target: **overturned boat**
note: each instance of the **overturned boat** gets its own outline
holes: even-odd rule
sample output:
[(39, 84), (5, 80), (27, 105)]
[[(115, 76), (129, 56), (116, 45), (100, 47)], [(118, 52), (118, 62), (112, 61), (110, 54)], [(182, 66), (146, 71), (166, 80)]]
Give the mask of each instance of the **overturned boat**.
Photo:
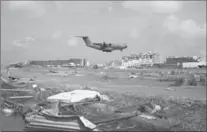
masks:
[(54, 105), (51, 107), (53, 108), (45, 109), (42, 107), (38, 110), (26, 114), (24, 120), (25, 118), (26, 127), (26, 131), (30, 130), (34, 131), (34, 130), (38, 131), (39, 130), (62, 131), (80, 131), (87, 130), (85, 131), (91, 130), (89, 131), (96, 130), (96, 125), (91, 122), (82, 116), (74, 113), (69, 113), (71, 112), (64, 113), (61, 106), (61, 102), (59, 100), (58, 102), (54, 104), (56, 105), (54, 109)]
[(93, 130), (91, 129), (84, 125), (84, 124), (79, 116), (72, 116), (74, 115), (68, 116), (54, 116), (43, 114), (45, 115), (37, 114), (33, 113), (33, 114), (26, 115), (25, 119), (26, 123), (26, 125), (25, 130), (28, 131), (32, 130), (33, 131), (47, 130), (54, 131), (89, 131)]
[[(42, 130), (59, 131), (100, 131), (108, 129), (114, 130), (118, 130), (117, 127), (121, 127), (116, 124), (122, 124), (119, 122), (124, 122), (122, 121), (130, 118), (134, 117), (138, 114), (136, 113), (130, 114), (120, 117), (118, 115), (114, 116), (113, 117), (107, 114), (103, 111), (100, 113), (103, 113), (99, 115), (99, 111), (93, 114), (91, 113), (93, 110), (92, 111), (88, 109), (87, 108), (83, 110), (82, 107), (77, 106), (75, 109), (73, 105), (73, 108), (69, 111), (67, 107), (67, 114), (63, 112), (63, 113), (58, 112), (53, 109), (48, 109), (46, 110), (44, 109), (38, 112), (34, 112), (28, 113), (25, 116), (26, 127), (25, 128), (26, 131), (38, 131)], [(134, 127), (137, 125), (133, 124), (129, 124), (126, 126), (125, 124), (125, 129), (130, 127)], [(90, 107), (90, 109), (94, 106)], [(99, 102), (98, 105), (100, 105)]]

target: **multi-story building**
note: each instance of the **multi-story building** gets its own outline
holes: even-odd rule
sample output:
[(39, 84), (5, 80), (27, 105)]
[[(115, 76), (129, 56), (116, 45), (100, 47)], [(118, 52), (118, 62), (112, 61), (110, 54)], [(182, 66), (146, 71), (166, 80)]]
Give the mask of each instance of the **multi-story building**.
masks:
[(122, 59), (122, 66), (127, 67), (139, 67), (143, 65), (148, 66), (152, 66), (153, 64), (160, 63), (160, 55), (157, 53), (150, 52), (146, 52), (146, 53), (133, 54), (129, 56), (123, 56)]
[(197, 68), (201, 65), (202, 66), (206, 66), (206, 61), (205, 57), (201, 57), (193, 56), (194, 57), (187, 56), (187, 57), (185, 56), (183, 57), (170, 57), (166, 58), (165, 66), (166, 64), (166, 66), (177, 67), (190, 68), (194, 68), (198, 67)]
[(185, 62), (198, 62), (198, 60), (193, 58), (194, 57), (167, 57), (166, 60), (165, 64), (170, 65), (177, 65), (179, 62), (181, 64)]

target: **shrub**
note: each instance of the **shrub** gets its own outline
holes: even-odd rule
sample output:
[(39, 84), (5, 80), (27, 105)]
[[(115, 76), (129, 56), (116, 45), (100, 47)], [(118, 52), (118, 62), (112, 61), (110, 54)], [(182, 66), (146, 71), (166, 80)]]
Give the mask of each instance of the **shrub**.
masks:
[(175, 79), (175, 83), (170, 86), (179, 86), (183, 85), (184, 81), (185, 80), (181, 77), (179, 77)]
[(175, 75), (169, 74), (171, 75), (165, 74), (161, 74), (159, 79), (157, 80), (161, 81), (170, 82), (176, 82), (170, 86), (179, 86), (183, 85), (188, 86), (195, 86), (199, 85), (204, 86), (206, 85), (206, 77), (203, 75), (195, 75), (188, 73), (184, 74), (186, 75), (180, 74), (179, 75), (177, 74), (172, 73)]
[(173, 75), (175, 75), (175, 71), (173, 69), (170, 74)]
[(206, 86), (206, 76), (205, 75), (201, 75), (200, 78), (200, 80), (199, 85), (204, 86)]
[(184, 85), (194, 86), (198, 85), (197, 84), (196, 80), (193, 74), (187, 74), (184, 81)]

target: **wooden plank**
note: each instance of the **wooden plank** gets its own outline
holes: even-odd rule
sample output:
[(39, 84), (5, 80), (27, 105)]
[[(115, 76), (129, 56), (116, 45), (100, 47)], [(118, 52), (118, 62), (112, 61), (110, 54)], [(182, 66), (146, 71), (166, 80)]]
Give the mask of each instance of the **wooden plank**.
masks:
[(48, 119), (43, 116), (35, 115), (36, 116), (32, 115), (31, 117), (27, 117), (25, 118), (31, 118), (31, 120), (29, 119), (28, 121), (30, 120), (30, 123), (41, 123), (39, 124), (43, 123), (57, 125), (64, 125), (69, 126), (67, 125), (72, 125), (76, 126), (74, 125), (79, 125), (79, 118), (72, 118), (74, 117), (70, 118), (61, 118), (57, 119), (56, 117), (56, 119), (51, 117), (50, 120), (48, 117)]
[(34, 90), (24, 89), (0, 89), (0, 90), (5, 91), (12, 91), (10, 92), (15, 91), (24, 91), (27, 92), (25, 91), (31, 92)]
[[(69, 129), (68, 128), (66, 129), (62, 128), (50, 127), (35, 125), (34, 125), (28, 124), (30, 125), (26, 125), (26, 127), (25, 127), (27, 131), (31, 131), (29, 130), (33, 131), (37, 130), (35, 131), (48, 131), (46, 130), (53, 131), (66, 131), (71, 132), (72, 131), (73, 132), (78, 130), (76, 129), (71, 129), (73, 128)], [(81, 129), (80, 131), (82, 131)]]
[(64, 129), (68, 129), (81, 130), (81, 129), (78, 125), (76, 126), (72, 126), (58, 125), (51, 124), (43, 123), (30, 123), (31, 125), (38, 126), (48, 127), (52, 127)]
[(35, 96), (13, 96), (8, 98), (12, 99), (16, 99), (27, 98), (33, 98)]

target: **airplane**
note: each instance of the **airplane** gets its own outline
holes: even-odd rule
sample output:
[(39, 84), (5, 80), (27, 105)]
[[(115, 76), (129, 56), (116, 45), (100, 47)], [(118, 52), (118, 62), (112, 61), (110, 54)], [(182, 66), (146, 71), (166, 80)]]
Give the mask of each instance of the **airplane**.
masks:
[(111, 52), (115, 50), (119, 50), (122, 51), (122, 50), (127, 48), (128, 46), (125, 44), (115, 44), (103, 42), (104, 43), (93, 43), (88, 36), (76, 36), (74, 37), (79, 37), (83, 39), (86, 45), (87, 46), (91, 48), (97, 49), (98, 50), (102, 50), (104, 52)]

